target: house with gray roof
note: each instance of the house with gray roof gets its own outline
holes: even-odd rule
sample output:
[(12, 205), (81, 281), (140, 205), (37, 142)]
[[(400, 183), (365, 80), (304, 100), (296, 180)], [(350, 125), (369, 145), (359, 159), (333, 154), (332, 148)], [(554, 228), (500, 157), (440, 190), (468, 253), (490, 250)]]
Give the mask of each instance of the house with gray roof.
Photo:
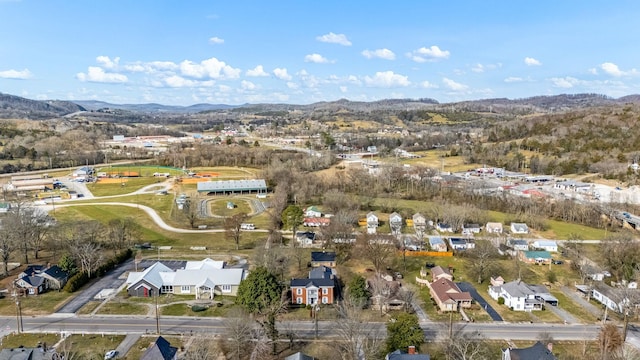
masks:
[(507, 245), (513, 248), (514, 250), (519, 251), (528, 251), (529, 249), (529, 245), (527, 241), (523, 239), (512, 239), (508, 240)]
[(284, 360), (314, 360), (314, 358), (301, 352), (297, 352), (284, 358)]
[(446, 252), (447, 250), (447, 246), (442, 237), (438, 236), (429, 236), (428, 238), (429, 244), (431, 251), (442, 252)]
[(557, 360), (557, 357), (553, 355), (552, 350), (552, 343), (546, 346), (539, 341), (537, 341), (534, 345), (530, 347), (517, 349), (518, 348), (510, 348), (502, 349), (502, 360)]
[(512, 234), (527, 234), (529, 233), (529, 229), (526, 223), (511, 223), (510, 226), (510, 230)]
[(61, 359), (57, 353), (53, 350), (46, 350), (42, 347), (32, 348), (21, 347), (19, 348), (7, 348), (0, 350), (0, 360), (52, 360)]
[(247, 276), (243, 268), (218, 268), (220, 263), (209, 259), (197, 262), (188, 262), (184, 269), (174, 270), (159, 262), (140, 272), (131, 272), (126, 280), (128, 295), (148, 297), (160, 294), (195, 295), (195, 299), (213, 299), (215, 295), (228, 295), (235, 296), (241, 281)]
[(31, 295), (35, 295), (43, 293), (50, 289), (59, 290), (63, 288), (68, 279), (68, 274), (56, 265), (51, 266), (45, 265), (28, 265), (24, 271), (20, 273), (14, 283), (17, 288), (22, 290), (26, 294)]
[(171, 346), (169, 342), (163, 337), (159, 336), (147, 349), (140, 358), (140, 360), (177, 360), (178, 348)]
[(500, 298), (504, 298), (504, 305), (515, 311), (524, 311), (543, 310), (545, 302), (546, 303), (557, 307), (558, 301), (554, 296), (550, 294), (546, 287), (541, 285), (530, 285), (518, 280), (495, 286), (489, 286), (489, 294), (496, 302)]

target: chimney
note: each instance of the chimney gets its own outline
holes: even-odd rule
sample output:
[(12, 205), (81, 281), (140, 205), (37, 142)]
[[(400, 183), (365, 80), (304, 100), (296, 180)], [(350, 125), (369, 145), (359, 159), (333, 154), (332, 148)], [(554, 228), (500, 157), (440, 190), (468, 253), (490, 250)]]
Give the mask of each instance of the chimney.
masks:
[(554, 352), (553, 351), (553, 344), (554, 343), (550, 342), (547, 344), (547, 348), (550, 353)]
[(410, 355), (414, 355), (416, 354), (416, 350), (415, 346), (409, 346), (408, 349), (408, 354)]

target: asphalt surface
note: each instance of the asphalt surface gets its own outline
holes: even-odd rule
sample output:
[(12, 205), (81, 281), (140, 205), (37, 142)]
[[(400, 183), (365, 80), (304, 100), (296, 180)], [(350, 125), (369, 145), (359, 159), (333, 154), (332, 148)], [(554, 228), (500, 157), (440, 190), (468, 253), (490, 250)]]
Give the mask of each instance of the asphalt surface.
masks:
[(473, 285), (467, 282), (459, 282), (457, 284), (460, 290), (469, 292), (474, 300), (482, 307), (483, 307), (492, 319), (494, 321), (504, 321), (501, 317), (487, 302), (477, 291), (473, 286)]

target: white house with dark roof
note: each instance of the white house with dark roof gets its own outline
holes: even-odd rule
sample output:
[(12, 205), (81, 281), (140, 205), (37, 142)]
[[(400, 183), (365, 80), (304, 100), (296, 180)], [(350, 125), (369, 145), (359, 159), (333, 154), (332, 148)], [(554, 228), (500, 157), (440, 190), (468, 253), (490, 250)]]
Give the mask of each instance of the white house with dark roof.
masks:
[(454, 230), (452, 226), (448, 224), (439, 222), (441, 223), (437, 223), (436, 228), (439, 232), (454, 232)]
[(374, 212), (370, 212), (366, 215), (367, 229), (367, 233), (370, 234), (376, 234), (378, 226), (379, 226), (379, 219), (377, 215), (376, 216)]
[(515, 250), (518, 251), (528, 251), (529, 249), (529, 245), (527, 241), (523, 239), (510, 239), (507, 244)]
[(402, 217), (399, 213), (395, 212), (394, 212), (389, 215), (389, 223), (391, 231), (392, 234), (397, 235), (401, 233), (402, 225)]
[(548, 291), (545, 286), (539, 285), (530, 285), (518, 280), (495, 286), (489, 286), (489, 294), (496, 302), (500, 298), (504, 298), (504, 305), (515, 311), (524, 311), (543, 310), (544, 304), (547, 303), (554, 306), (558, 305), (558, 300), (552, 295)]
[(502, 234), (503, 232), (503, 225), (502, 223), (494, 222), (488, 222), (485, 226), (485, 232), (487, 233), (498, 234)]
[(536, 249), (541, 249), (550, 252), (557, 252), (558, 250), (558, 246), (556, 242), (551, 240), (537, 240), (532, 243), (532, 247)]

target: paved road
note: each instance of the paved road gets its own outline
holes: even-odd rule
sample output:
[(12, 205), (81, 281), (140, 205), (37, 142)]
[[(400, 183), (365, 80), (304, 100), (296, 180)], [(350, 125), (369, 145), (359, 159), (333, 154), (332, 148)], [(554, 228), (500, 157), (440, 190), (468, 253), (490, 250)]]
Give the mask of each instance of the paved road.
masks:
[(458, 285), (461, 290), (469, 292), (474, 300), (489, 314), (493, 321), (497, 321), (501, 322), (503, 320), (496, 310), (489, 304), (487, 302), (477, 291), (473, 285), (467, 282), (459, 282)]
[(129, 259), (115, 269), (110, 271), (91, 285), (86, 289), (78, 292), (79, 293), (56, 312), (58, 314), (64, 314), (71, 315), (76, 313), (83, 306), (90, 301), (103, 289), (117, 289), (125, 281), (118, 278), (127, 271), (133, 270), (134, 264), (133, 259)]

